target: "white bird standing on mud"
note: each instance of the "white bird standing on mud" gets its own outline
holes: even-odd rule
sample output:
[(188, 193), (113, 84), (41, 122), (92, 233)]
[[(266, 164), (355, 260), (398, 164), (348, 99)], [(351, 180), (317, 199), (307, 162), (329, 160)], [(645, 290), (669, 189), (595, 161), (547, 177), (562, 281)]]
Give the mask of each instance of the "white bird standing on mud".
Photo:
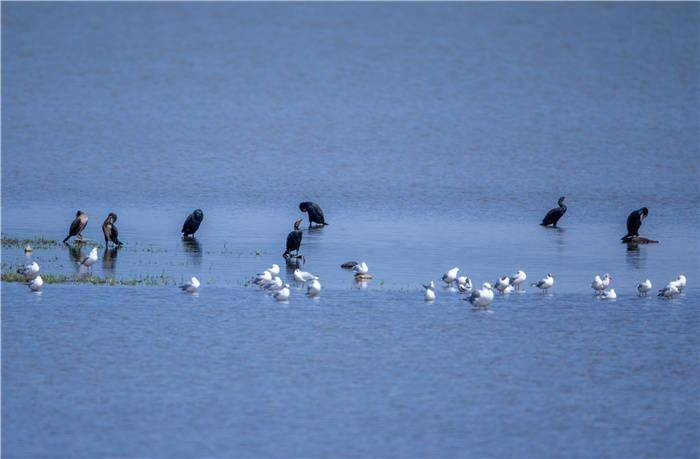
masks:
[(312, 298), (317, 297), (320, 293), (322, 287), (318, 279), (314, 277), (307, 285), (307, 295)]
[(41, 290), (43, 285), (43, 280), (40, 276), (36, 276), (36, 277), (26, 284), (32, 292), (37, 292)]
[(368, 265), (363, 261), (354, 266), (352, 270), (357, 274), (363, 275), (368, 273)]
[(510, 281), (508, 276), (503, 276), (496, 281), (495, 286), (495, 287), (502, 295), (505, 291), (510, 285)]
[(424, 295), (425, 301), (434, 301), (436, 297), (435, 290), (435, 286), (433, 281), (431, 281), (427, 284), (423, 284), (422, 286), (424, 287), (425, 291)]
[(283, 288), (276, 292), (273, 296), (276, 301), (280, 302), (285, 301), (289, 299), (290, 295), (289, 285), (288, 284), (284, 284)]
[(97, 249), (95, 246), (91, 251), (89, 255), (82, 260), (79, 264), (79, 265), (83, 266), (89, 269), (98, 259)]
[(519, 270), (512, 276), (511, 276), (509, 280), (511, 285), (513, 286), (515, 290), (520, 290), (520, 284), (522, 284), (527, 278), (527, 276), (525, 272), (521, 270)]
[(618, 298), (617, 297), (615, 290), (611, 288), (609, 291), (603, 291), (601, 298), (606, 300), (610, 300)]
[(194, 293), (197, 292), (200, 285), (200, 281), (195, 277), (193, 276), (190, 281), (185, 283), (185, 284), (179, 286), (179, 288), (186, 292), (190, 293)]
[(546, 277), (535, 283), (533, 283), (530, 285), (541, 289), (545, 293), (547, 293), (549, 289), (553, 286), (554, 282), (554, 276), (550, 273), (548, 273)]
[(448, 285), (446, 286), (451, 286), (453, 282), (457, 279), (459, 271), (459, 267), (454, 267), (446, 272), (442, 277), (443, 282), (444, 282)]
[(641, 296), (646, 296), (648, 292), (652, 289), (652, 285), (651, 280), (647, 279), (644, 281), (639, 283), (637, 286), (638, 295)]
[(368, 265), (363, 261), (355, 266), (353, 269), (356, 282), (362, 283), (369, 280), (373, 277), (369, 272)]
[(319, 276), (312, 275), (314, 274), (308, 272), (302, 271), (298, 268), (293, 271), (294, 278), (297, 282), (304, 283), (311, 280), (317, 280)]
[(472, 292), (468, 299), (471, 304), (476, 307), (486, 307), (490, 305), (494, 298), (493, 287), (487, 282), (483, 284), (483, 288)]
[(30, 265), (17, 269), (17, 273), (23, 275), (27, 281), (33, 279), (37, 276), (40, 269), (39, 264), (35, 261), (30, 264)]

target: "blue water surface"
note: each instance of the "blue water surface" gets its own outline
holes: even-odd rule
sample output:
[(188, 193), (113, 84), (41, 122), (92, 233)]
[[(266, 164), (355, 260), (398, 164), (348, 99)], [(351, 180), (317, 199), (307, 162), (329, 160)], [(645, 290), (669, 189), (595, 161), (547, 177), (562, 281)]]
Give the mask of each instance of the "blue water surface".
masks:
[[(93, 275), (121, 280), (155, 280), (156, 285), (47, 284), (39, 295), (19, 283), (2, 282), (2, 457), (418, 457), (698, 457), (700, 424), (699, 133), (699, 5), (695, 3), (466, 4), (462, 3), (83, 3), (2, 3), (2, 237), (62, 240), (77, 209), (89, 212), (85, 245), (37, 244), (30, 255), (9, 242), (2, 245), (3, 272), (36, 259), (45, 274), (76, 274), (76, 261), (102, 240), (100, 226), (109, 211), (117, 212), (122, 250), (99, 249)], [(462, 295), (439, 286), (435, 303), (424, 303), (421, 285), (456, 265), (478, 285), (523, 268), (532, 282), (553, 272), (556, 286), (546, 296), (527, 285), (522, 293), (497, 297), (488, 310), (473, 310)], [(320, 202), (331, 225), (303, 232), (304, 269), (320, 275), (323, 289), (319, 299), (308, 299), (280, 255), (303, 200)], [(251, 275), (277, 262), (293, 293), (285, 304), (248, 285)], [(661, 243), (631, 247), (620, 243), (628, 213), (645, 205), (651, 212), (640, 233)], [(689, 281), (683, 294), (671, 300), (636, 296), (636, 283), (649, 277), (657, 290), (682, 272)], [(195, 241), (183, 242), (178, 233), (184, 219), (195, 207), (204, 209), (205, 219)], [(618, 299), (610, 302), (595, 298), (589, 282), (602, 272), (611, 272)], [(537, 225), (562, 194), (570, 207), (557, 230)], [(338, 265), (349, 260), (366, 260), (374, 279), (362, 285)], [(196, 274), (203, 282), (197, 295), (183, 294), (175, 285)]]

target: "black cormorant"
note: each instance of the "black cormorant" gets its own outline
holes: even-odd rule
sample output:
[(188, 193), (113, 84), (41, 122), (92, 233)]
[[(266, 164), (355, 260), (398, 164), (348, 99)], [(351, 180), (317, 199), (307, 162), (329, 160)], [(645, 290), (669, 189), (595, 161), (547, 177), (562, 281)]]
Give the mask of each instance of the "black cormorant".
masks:
[(309, 227), (311, 227), (312, 223), (315, 223), (322, 226), (326, 226), (329, 224), (325, 222), (324, 214), (322, 210), (319, 205), (313, 202), (301, 202), (299, 205), (299, 209), (303, 212), (307, 212), (309, 220)]
[(81, 233), (87, 225), (88, 221), (88, 217), (87, 213), (78, 210), (75, 218), (71, 224), (69, 229), (69, 233), (63, 241), (63, 244), (67, 242), (70, 237), (76, 236), (81, 239), (82, 239)]
[(552, 209), (547, 213), (542, 222), (541, 225), (544, 226), (552, 225), (553, 227), (557, 227), (557, 223), (562, 216), (567, 212), (567, 208), (564, 202), (566, 198), (563, 196), (558, 199), (558, 205), (559, 207)]
[(283, 255), (286, 259), (291, 258), (291, 251), (296, 251), (297, 258), (299, 254), (299, 250), (303, 235), (302, 231), (299, 228), (302, 221), (301, 219), (295, 221), (294, 226), (294, 230), (288, 234), (286, 242), (286, 249)]
[(118, 231), (116, 227), (115, 223), (117, 219), (117, 214), (110, 212), (108, 216), (103, 223), (102, 228), (105, 240), (105, 245), (109, 247), (109, 242), (111, 242), (118, 246), (124, 245), (119, 241), (118, 236)]
[(627, 219), (627, 234), (621, 238), (623, 242), (630, 242), (634, 238), (639, 236), (639, 228), (641, 227), (642, 221), (647, 217), (649, 212), (648, 208), (644, 207), (630, 213)]
[(197, 209), (187, 217), (184, 223), (181, 231), (184, 237), (194, 236), (195, 232), (197, 231), (203, 220), (203, 213), (201, 209)]

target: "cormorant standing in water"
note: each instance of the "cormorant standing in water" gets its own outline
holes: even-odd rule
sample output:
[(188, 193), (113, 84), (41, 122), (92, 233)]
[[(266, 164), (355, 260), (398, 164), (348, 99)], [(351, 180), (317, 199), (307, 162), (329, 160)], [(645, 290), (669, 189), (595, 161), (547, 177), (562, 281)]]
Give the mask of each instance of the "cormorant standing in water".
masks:
[(301, 219), (295, 221), (294, 226), (294, 230), (288, 234), (286, 242), (286, 249), (283, 255), (284, 258), (287, 259), (291, 257), (291, 252), (296, 250), (296, 256), (300, 255), (298, 254), (303, 235), (302, 231), (299, 228), (302, 221)]
[(102, 228), (105, 240), (105, 245), (109, 247), (109, 242), (111, 242), (118, 246), (124, 245), (119, 241), (118, 236), (118, 231), (115, 225), (117, 219), (117, 215), (111, 212), (103, 223)]
[(299, 205), (300, 211), (308, 213), (309, 223), (310, 228), (313, 222), (321, 226), (325, 226), (329, 225), (325, 221), (324, 215), (322, 210), (319, 205), (313, 202), (301, 202)]
[(567, 208), (564, 202), (566, 198), (563, 196), (558, 199), (558, 208), (551, 209), (546, 215), (540, 225), (545, 226), (552, 225), (553, 227), (557, 227), (557, 223), (562, 216), (567, 212)]
[(87, 213), (78, 210), (75, 218), (71, 224), (69, 229), (69, 233), (63, 241), (63, 243), (67, 243), (68, 239), (74, 236), (77, 236), (76, 239), (82, 239), (81, 233), (87, 225), (88, 221), (88, 217)]
[(197, 209), (187, 217), (184, 223), (181, 231), (184, 237), (194, 236), (195, 233), (198, 229), (203, 220), (203, 213), (201, 209)]
[(630, 242), (634, 238), (639, 236), (638, 232), (643, 220), (647, 217), (649, 212), (648, 208), (644, 207), (630, 213), (627, 219), (627, 235), (621, 238), (623, 242)]

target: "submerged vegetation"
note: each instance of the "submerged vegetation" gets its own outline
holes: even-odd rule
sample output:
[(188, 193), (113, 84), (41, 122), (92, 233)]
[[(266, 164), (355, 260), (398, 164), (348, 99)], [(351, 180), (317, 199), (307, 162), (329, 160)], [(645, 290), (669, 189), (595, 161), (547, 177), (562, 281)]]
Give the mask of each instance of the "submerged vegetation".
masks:
[[(155, 286), (176, 285), (175, 280), (170, 278), (163, 274), (157, 276), (153, 275), (141, 276), (133, 278), (126, 278), (104, 277), (92, 275), (78, 275), (80, 274), (70, 275), (41, 273), (41, 277), (45, 284), (75, 283), (80, 284), (107, 285), (113, 286), (118, 285), (128, 286), (147, 285)], [(25, 277), (17, 272), (11, 271), (3, 271), (1, 277), (2, 282), (25, 282)]]
[(37, 236), (32, 239), (15, 238), (2, 235), (1, 241), (3, 247), (17, 247), (22, 248), (28, 244), (35, 248), (44, 248), (55, 247), (61, 244), (59, 241), (51, 239), (46, 238), (42, 236)]

